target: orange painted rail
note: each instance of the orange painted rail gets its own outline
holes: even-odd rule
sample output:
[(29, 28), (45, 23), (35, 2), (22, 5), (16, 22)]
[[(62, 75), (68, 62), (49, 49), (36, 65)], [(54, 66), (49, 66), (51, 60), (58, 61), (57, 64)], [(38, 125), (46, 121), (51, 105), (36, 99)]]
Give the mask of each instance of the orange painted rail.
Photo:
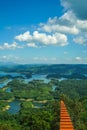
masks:
[(61, 101), (61, 105), (60, 116), (60, 130), (74, 130), (74, 128), (71, 120), (65, 105), (63, 101)]

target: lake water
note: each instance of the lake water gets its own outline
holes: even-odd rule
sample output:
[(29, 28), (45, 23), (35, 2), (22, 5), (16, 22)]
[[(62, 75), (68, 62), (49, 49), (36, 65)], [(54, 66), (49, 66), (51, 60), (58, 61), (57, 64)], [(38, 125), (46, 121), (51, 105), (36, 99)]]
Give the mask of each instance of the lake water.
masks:
[[(20, 103), (22, 102), (15, 100), (9, 103), (10, 107), (10, 109), (8, 111), (9, 113), (14, 114), (18, 113), (18, 112), (20, 109)], [(32, 78), (26, 79), (28, 78), (24, 79), (26, 83), (27, 83), (34, 80), (43, 80), (45, 84), (46, 83), (50, 82), (50, 79), (48, 79), (47, 80), (46, 75), (34, 74), (36, 75), (32, 75)], [(0, 76), (12, 75), (10, 76), (14, 77), (19, 76), (23, 76), (23, 75), (16, 73), (10, 73), (0, 72)], [(0, 84), (0, 88), (2, 88), (7, 85), (11, 80), (12, 82), (12, 79), (7, 79), (9, 80), (4, 81), (1, 83)], [(41, 104), (39, 104), (35, 103), (34, 106), (35, 104), (35, 108), (37, 108), (41, 107)], [(4, 91), (8, 92), (11, 92), (11, 88), (8, 88)]]
[(7, 88), (5, 91), (10, 93), (11, 92), (11, 88)]
[[(41, 80), (45, 82), (43, 83), (48, 83), (52, 80), (51, 79), (47, 79), (46, 77), (47, 75), (38, 74), (34, 74), (33, 76), (32, 74), (32, 77), (28, 79), (27, 78), (23, 80), (25, 80), (25, 83), (27, 83), (34, 80)], [(9, 113), (14, 114), (18, 113), (18, 111), (19, 111), (21, 107), (20, 104), (22, 102), (15, 100), (9, 103), (10, 107), (10, 109), (8, 111)], [(12, 75), (10, 76), (14, 77), (19, 76), (23, 76), (23, 75), (16, 73), (10, 73), (0, 72), (0, 76)], [(0, 88), (2, 88), (7, 85), (11, 80), (12, 82), (12, 79), (9, 79), (0, 84)], [(39, 108), (44, 106), (43, 105), (38, 103), (34, 103), (35, 108)], [(7, 88), (6, 91), (7, 92), (11, 92), (11, 88)], [(56, 87), (57, 86), (53, 86), (52, 89), (52, 91), (55, 91)], [(61, 78), (60, 81), (65, 80), (65, 78)]]
[(7, 111), (11, 114), (15, 114), (18, 113), (21, 107), (21, 105), (20, 107), (21, 102), (17, 100), (15, 100), (9, 103), (10, 107)]
[[(2, 76), (11, 75), (13, 77), (20, 76), (24, 76), (24, 75), (17, 73), (8, 73), (1, 71), (0, 72), (0, 78)], [(9, 80), (6, 80), (1, 83), (0, 84), (0, 88), (2, 88), (7, 85), (11, 80), (12, 82), (12, 79), (7, 79)]]
[(27, 83), (34, 80), (43, 80), (45, 84), (46, 83), (48, 83), (52, 80), (46, 78), (47, 75), (35, 74), (31, 76), (33, 77), (32, 78), (26, 79), (24, 79), (26, 83)]
[(57, 86), (55, 85), (53, 86), (52, 87), (52, 91), (54, 92), (56, 90)]
[[(7, 111), (11, 114), (15, 114), (18, 113), (21, 107), (21, 105), (20, 107), (21, 101), (15, 100), (9, 103), (10, 107), (11, 108)], [(43, 104), (37, 102), (33, 102), (34, 108), (42, 108), (43, 106)], [(52, 86), (52, 91), (56, 91), (55, 90), (57, 86), (53, 85), (55, 86)], [(7, 88), (9, 89), (6, 89), (6, 92), (11, 92), (11, 88)]]
[(0, 71), (0, 76), (4, 76), (9, 75), (13, 77), (20, 76), (26, 77), (25, 76), (25, 75), (18, 73), (11, 73), (13, 72), (9, 73), (6, 72)]
[[(25, 80), (25, 83), (27, 83), (34, 80), (43, 80), (45, 84), (46, 83), (51, 82), (49, 81), (51, 80), (46, 78), (47, 75), (35, 74), (33, 75), (32, 76), (32, 77), (28, 79), (27, 78), (23, 80)], [(10, 76), (14, 77), (19, 76), (24, 76), (24, 75), (17, 73), (8, 73), (0, 71), (0, 76), (12, 75)], [(0, 88), (2, 88), (7, 85), (11, 80), (12, 82), (12, 79), (7, 79), (9, 80), (4, 81), (1, 83), (0, 84)]]
[[(21, 102), (17, 100), (15, 100), (9, 103), (10, 107), (11, 108), (7, 111), (10, 112), (8, 113), (15, 114), (20, 110), (21, 106), (20, 107)], [(35, 74), (31, 76), (33, 77), (32, 78), (26, 79), (24, 79), (26, 83), (27, 83), (34, 80), (43, 80), (45, 84), (46, 83), (48, 83), (52, 80), (51, 79), (47, 79), (46, 76), (48, 75)], [(14, 77), (19, 76), (24, 76), (22, 74), (14, 73), (10, 73), (0, 72), (0, 76), (12, 75), (10, 76)], [(11, 80), (12, 82), (12, 79), (9, 79), (7, 80), (2, 83), (0, 83), (0, 88), (2, 88), (7, 85)], [(35, 107), (38, 108), (43, 106), (40, 104), (34, 103)], [(55, 91), (56, 87), (55, 84), (52, 88), (52, 91)], [(6, 92), (11, 92), (11, 88), (7, 88), (9, 89), (6, 89)], [(60, 78), (59, 81), (66, 80), (68, 79), (65, 78)]]
[(87, 77), (87, 74), (85, 74), (83, 75)]
[(9, 80), (4, 81), (1, 83), (0, 84), (0, 88), (2, 88), (7, 85), (11, 80), (12, 82), (12, 79), (7, 79)]

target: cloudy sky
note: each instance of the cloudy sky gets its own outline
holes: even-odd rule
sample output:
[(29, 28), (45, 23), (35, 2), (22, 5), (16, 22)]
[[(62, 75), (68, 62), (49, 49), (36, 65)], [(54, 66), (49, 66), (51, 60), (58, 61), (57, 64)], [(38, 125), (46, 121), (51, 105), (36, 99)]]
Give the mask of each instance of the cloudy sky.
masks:
[(70, 63), (77, 64), (83, 63), (86, 64), (87, 62), (87, 0), (83, 0), (81, 3), (80, 0), (0, 0), (0, 61), (11, 62), (27, 64), (26, 63), (30, 64), (33, 63), (45, 63), (50, 64), (48, 63), (58, 64), (63, 63), (72, 64)]

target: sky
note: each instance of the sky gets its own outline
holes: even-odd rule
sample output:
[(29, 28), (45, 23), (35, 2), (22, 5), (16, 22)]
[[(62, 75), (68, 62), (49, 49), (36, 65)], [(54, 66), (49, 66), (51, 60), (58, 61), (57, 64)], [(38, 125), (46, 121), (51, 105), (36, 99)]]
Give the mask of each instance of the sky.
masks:
[(83, 0), (81, 3), (80, 0), (0, 0), (0, 62), (12, 62), (20, 64), (87, 64), (87, 0)]

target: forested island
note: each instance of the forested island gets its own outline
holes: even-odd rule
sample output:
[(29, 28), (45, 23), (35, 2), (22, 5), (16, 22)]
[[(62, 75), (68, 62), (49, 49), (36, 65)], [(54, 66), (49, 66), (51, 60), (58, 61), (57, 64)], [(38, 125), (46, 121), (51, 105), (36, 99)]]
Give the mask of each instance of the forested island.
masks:
[[(0, 81), (1, 85), (0, 90), (0, 129), (3, 130), (55, 130), (59, 130), (60, 116), (60, 100), (64, 100), (71, 118), (74, 125), (75, 130), (86, 130), (87, 128), (87, 65), (31, 65), (16, 65), (14, 66), (8, 67), (4, 66), (0, 66)], [(12, 106), (10, 104), (14, 103), (18, 105), (18, 109), (16, 112), (12, 112), (12, 110), (10, 110)]]

